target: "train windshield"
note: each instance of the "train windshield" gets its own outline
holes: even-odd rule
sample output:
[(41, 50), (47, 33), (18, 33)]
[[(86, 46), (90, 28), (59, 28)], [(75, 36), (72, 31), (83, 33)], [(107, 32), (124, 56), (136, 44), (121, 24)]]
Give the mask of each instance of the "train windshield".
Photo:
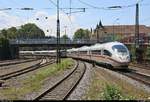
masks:
[(120, 45), (114, 45), (112, 48), (115, 52), (125, 54), (127, 54), (127, 50), (124, 46)]

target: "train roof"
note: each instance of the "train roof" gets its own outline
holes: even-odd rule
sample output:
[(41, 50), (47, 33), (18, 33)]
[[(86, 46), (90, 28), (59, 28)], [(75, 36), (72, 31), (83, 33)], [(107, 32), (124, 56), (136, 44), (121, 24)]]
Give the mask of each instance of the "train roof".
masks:
[(114, 42), (110, 42), (99, 44), (101, 43), (96, 43), (95, 45), (89, 46), (85, 46), (78, 48), (73, 48), (68, 50), (66, 50), (71, 52), (74, 51), (83, 51), (94, 50), (98, 50), (110, 48), (114, 45), (123, 45), (125, 44), (115, 41)]
[(82, 46), (84, 47), (81, 47), (77, 50), (81, 51), (85, 51), (90, 50), (90, 47), (86, 46)]
[(93, 45), (90, 47), (92, 51), (93, 50), (99, 50), (102, 46), (103, 45), (98, 43), (94, 45)]
[(73, 49), (69, 49), (66, 51), (71, 52), (78, 51), (78, 48), (71, 48)]

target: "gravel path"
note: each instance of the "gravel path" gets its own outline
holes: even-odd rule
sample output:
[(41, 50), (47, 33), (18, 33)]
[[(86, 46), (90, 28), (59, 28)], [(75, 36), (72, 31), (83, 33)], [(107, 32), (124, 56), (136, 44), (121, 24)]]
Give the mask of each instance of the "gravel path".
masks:
[(91, 64), (86, 63), (87, 67), (87, 69), (81, 81), (80, 80), (79, 86), (78, 84), (75, 90), (74, 90), (67, 100), (80, 100), (84, 99), (84, 96), (87, 91), (89, 88), (89, 86), (92, 80), (92, 74), (93, 70)]

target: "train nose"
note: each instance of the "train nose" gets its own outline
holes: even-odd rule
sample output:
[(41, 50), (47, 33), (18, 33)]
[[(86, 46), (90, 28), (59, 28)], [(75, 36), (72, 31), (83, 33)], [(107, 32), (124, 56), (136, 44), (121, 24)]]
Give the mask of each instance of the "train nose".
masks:
[(125, 57), (122, 56), (118, 57), (122, 60), (125, 60)]
[(130, 57), (128, 56), (119, 56), (120, 60), (123, 61), (129, 61), (130, 59)]

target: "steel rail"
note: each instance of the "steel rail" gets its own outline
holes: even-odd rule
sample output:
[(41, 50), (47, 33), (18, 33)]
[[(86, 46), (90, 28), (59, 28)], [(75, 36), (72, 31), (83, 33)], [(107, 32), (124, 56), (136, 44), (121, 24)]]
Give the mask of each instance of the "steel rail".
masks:
[(63, 100), (67, 100), (67, 99), (70, 95), (75, 89), (83, 77), (86, 71), (86, 64), (84, 62), (84, 68), (85, 66), (83, 73), (80, 78), (79, 81), (78, 79), (74, 86), (73, 85), (71, 89), (70, 87), (70, 91), (69, 89), (67, 93), (64, 97)]
[(130, 72), (120, 72), (119, 70), (119, 73), (133, 79), (137, 81), (141, 82), (146, 85), (149, 86), (150, 86), (150, 76), (148, 76), (144, 74), (132, 71)]
[(0, 67), (11, 65), (19, 64), (28, 62), (33, 61), (39, 60), (37, 59), (32, 59), (30, 60), (20, 61), (12, 62), (4, 63), (0, 63)]
[[(72, 75), (76, 73), (76, 72), (79, 67), (79, 62), (77, 62), (73, 70), (63, 78), (55, 84), (52, 86), (47, 90), (35, 98), (35, 100), (47, 100), (45, 98), (49, 97), (50, 92), (52, 92), (58, 89), (55, 89), (61, 87), (61, 83), (62, 85), (64, 81), (64, 84), (66, 80), (67, 81)], [(86, 66), (84, 62), (84, 68), (83, 72), (80, 72), (83, 74), (81, 74), (79, 79), (76, 80), (76, 82), (74, 82), (74, 85), (70, 84), (72, 85), (71, 88), (68, 89), (66, 93), (65, 91), (65, 94), (63, 96), (62, 98), (61, 96), (61, 100), (66, 100), (70, 95), (79, 83), (81, 79), (82, 79), (84, 74), (86, 70)], [(51, 98), (47, 99), (50, 100), (51, 100)], [(63, 90), (58, 90), (61, 91)], [(59, 95), (58, 97), (60, 97)]]
[(150, 70), (150, 66), (148, 65), (143, 65), (135, 64), (131, 64), (128, 66), (135, 67), (145, 69)]
[(40, 62), (36, 64), (25, 68), (17, 71), (13, 72), (3, 75), (0, 76), (0, 80), (7, 80), (13, 77), (17, 77), (18, 76), (26, 73), (29, 72), (33, 71), (42, 67), (46, 66), (50, 64), (53, 64), (55, 61), (52, 60), (51, 62), (41, 64), (42, 61), (40, 61)]

